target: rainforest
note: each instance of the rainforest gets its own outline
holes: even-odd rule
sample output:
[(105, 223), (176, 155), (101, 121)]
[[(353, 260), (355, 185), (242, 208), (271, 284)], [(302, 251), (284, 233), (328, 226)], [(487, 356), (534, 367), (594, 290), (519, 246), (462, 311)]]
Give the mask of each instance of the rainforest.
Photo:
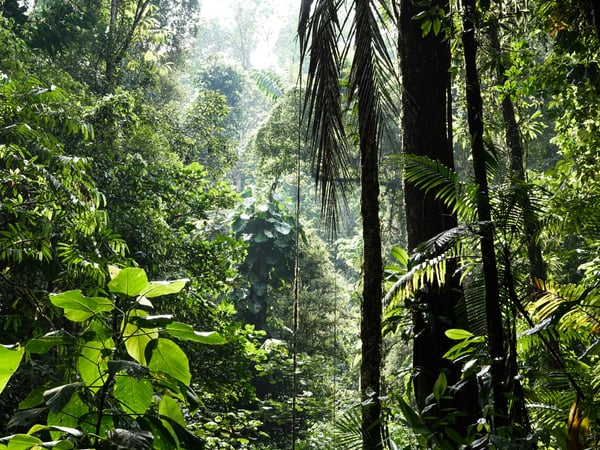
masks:
[(600, 5), (591, 0), (0, 0), (0, 450), (69, 449), (377, 450), (420, 449), (581, 450), (600, 447)]

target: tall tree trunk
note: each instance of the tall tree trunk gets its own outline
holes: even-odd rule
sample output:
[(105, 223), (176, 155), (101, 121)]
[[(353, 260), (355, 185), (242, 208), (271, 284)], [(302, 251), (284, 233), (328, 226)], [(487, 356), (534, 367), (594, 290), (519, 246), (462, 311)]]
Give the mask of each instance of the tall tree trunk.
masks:
[[(528, 190), (523, 190), (526, 186), (524, 153), (520, 130), (516, 117), (514, 105), (510, 95), (506, 95), (502, 98), (501, 105), (502, 115), (504, 124), (506, 144), (509, 152), (511, 183), (520, 203), (523, 213), (524, 237), (528, 256), (530, 277), (532, 282), (546, 279), (546, 270), (537, 236), (539, 229), (539, 223), (530, 199)], [(517, 349), (516, 350), (517, 334), (516, 326), (518, 306), (514, 303), (511, 307), (511, 324), (509, 332), (509, 346), (507, 370), (507, 376), (510, 381), (509, 388), (513, 396), (510, 412), (511, 421), (524, 425), (526, 432), (530, 432), (529, 420), (525, 403), (524, 392), (518, 376)], [(507, 80), (505, 73), (505, 56), (502, 50), (499, 33), (499, 23), (496, 19), (489, 26), (490, 47), (494, 54), (496, 70), (497, 84), (502, 87)], [(515, 289), (509, 257), (505, 254), (504, 261), (504, 272), (506, 286), (510, 293)], [(518, 302), (518, 298), (513, 298), (513, 303)]]
[(506, 381), (506, 350), (504, 344), (504, 336), (497, 265), (494, 244), (494, 229), (492, 221), (487, 179), (486, 158), (483, 137), (484, 128), (483, 121), (483, 108), (476, 60), (477, 56), (477, 45), (475, 37), (476, 25), (473, 18), (476, 13), (475, 0), (464, 0), (462, 41), (464, 49), (466, 85), (467, 114), (475, 181), (479, 187), (477, 202), (477, 211), (479, 220), (481, 224), (480, 239), (484, 281), (486, 292), (486, 312), (487, 336), (491, 362), (491, 380), (493, 392), (494, 420), (495, 426), (501, 426), (507, 423), (508, 411)]
[[(400, 11), (400, 29), (398, 46), (402, 81), (402, 152), (408, 155), (423, 155), (439, 161), (449, 168), (454, 168), (451, 126), (450, 56), (449, 41), (441, 34), (423, 36), (420, 22), (412, 18), (424, 9), (420, 1), (414, 0), (402, 0)], [(417, 294), (417, 306), (413, 314), (414, 339), (413, 352), (413, 366), (416, 371), (413, 382), (416, 401), (420, 411), (428, 406), (427, 397), (431, 395), (435, 381), (441, 372), (445, 372), (450, 385), (460, 380), (461, 372), (459, 367), (442, 357), (453, 344), (445, 335), (446, 330), (456, 325), (455, 309), (462, 296), (459, 280), (453, 276), (454, 269), (449, 264), (444, 287), (429, 286)], [(405, 182), (404, 191), (408, 245), (411, 250), (442, 232), (457, 226), (457, 218), (443, 202)], [(446, 407), (460, 410), (463, 414), (458, 421), (457, 430), (464, 435), (467, 427), (479, 418), (475, 384), (467, 384)], [(433, 2), (446, 11), (450, 8), (447, 0)], [(441, 412), (429, 408), (431, 415), (436, 415)]]
[(362, 357), (360, 372), (362, 411), (361, 429), (363, 438), (363, 450), (383, 449), (380, 393), (380, 378), (382, 354), (382, 333), (381, 329), (382, 311), (382, 294), (383, 270), (380, 220), (379, 215), (379, 133), (377, 121), (372, 119), (379, 115), (375, 85), (373, 42), (373, 19), (370, 0), (356, 0), (356, 50), (357, 54), (354, 64), (356, 71), (355, 85), (358, 104), (358, 111), (361, 163), (361, 211), (363, 230), (363, 281), (361, 325)]
[[(526, 184), (524, 153), (519, 127), (516, 118), (514, 105), (510, 95), (505, 95), (502, 100), (501, 105), (502, 114), (505, 130), (506, 143), (509, 151), (510, 171), (514, 187), (518, 189)], [(523, 212), (523, 219), (524, 231), (532, 281), (536, 279), (546, 280), (546, 270), (542, 255), (541, 248), (537, 240), (537, 235), (539, 228), (539, 224), (529, 197), (528, 192), (523, 192), (519, 198)], [(499, 35), (499, 25), (496, 20), (490, 25), (489, 32), (491, 49), (495, 53), (497, 84), (503, 86), (507, 79), (505, 74), (504, 57), (501, 47)]]
[(110, 7), (110, 14), (108, 30), (108, 37), (107, 41), (105, 66), (106, 92), (111, 92), (114, 87), (114, 83), (116, 67), (116, 63), (115, 56), (116, 52), (117, 26), (119, 0), (111, 0)]

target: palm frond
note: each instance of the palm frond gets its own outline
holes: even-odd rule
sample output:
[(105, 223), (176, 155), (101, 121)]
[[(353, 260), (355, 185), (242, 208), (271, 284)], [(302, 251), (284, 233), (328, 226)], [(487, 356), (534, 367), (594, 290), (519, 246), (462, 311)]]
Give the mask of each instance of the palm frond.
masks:
[(397, 103), (393, 93), (398, 91), (399, 82), (395, 65), (391, 55), (390, 46), (385, 37), (387, 18), (391, 16), (391, 12), (388, 7), (377, 8), (375, 3), (385, 5), (385, 1), (375, 2), (371, 0), (356, 0), (353, 28), (356, 45), (351, 68), (349, 100), (352, 102), (356, 97), (359, 103), (359, 133), (363, 142), (375, 142), (377, 146), (381, 146), (382, 131), (386, 124), (386, 117), (397, 117)]
[(320, 187), (322, 211), (330, 226), (334, 229), (338, 212), (338, 198), (345, 200), (344, 195), (349, 177), (349, 166), (348, 143), (344, 126), (340, 84), (340, 76), (343, 63), (339, 47), (339, 40), (342, 33), (342, 29), (338, 14), (343, 2), (339, 0), (303, 0), (301, 4), (298, 31), (300, 45), (301, 71), (307, 57), (308, 64), (305, 84), (306, 88), (303, 109), (310, 132), (313, 152), (313, 165), (316, 181)]
[(486, 299), (486, 291), (483, 277), (481, 275), (473, 277), (463, 284), (464, 299), (463, 304), (459, 303), (458, 307), (459, 317), (466, 317), (467, 321), (467, 329), (476, 335), (481, 336), (487, 335), (486, 313), (485, 297)]
[(357, 405), (349, 409), (339, 417), (335, 424), (336, 433), (335, 434), (335, 438), (336, 448), (342, 448), (350, 450), (359, 450), (362, 446), (361, 419), (361, 410), (360, 405)]
[(478, 188), (477, 184), (460, 182), (458, 174), (452, 169), (443, 164), (439, 161), (423, 156), (404, 154), (405, 175), (406, 180), (427, 193), (431, 192), (435, 197), (441, 201), (464, 221), (469, 222), (475, 220), (476, 210), (475, 204)]
[(549, 281), (544, 282), (538, 281), (537, 286), (540, 291), (536, 296), (535, 300), (531, 303), (530, 308), (539, 322), (550, 319), (549, 326), (559, 326), (561, 330), (576, 329), (584, 327), (596, 333), (600, 328), (600, 294), (597, 284), (588, 287), (581, 285), (570, 284), (562, 286)]
[(406, 252), (394, 252), (400, 256), (399, 264), (386, 266), (386, 271), (388, 275), (388, 284), (383, 301), (386, 310), (385, 329), (394, 329), (393, 317), (400, 317), (401, 302), (411, 297), (419, 290), (427, 286), (442, 286), (446, 283), (448, 265), (450, 261), (458, 263), (453, 265), (460, 270), (466, 269), (463, 265), (469, 258), (466, 251), (470, 246), (465, 244), (478, 237), (471, 226), (458, 226), (437, 235), (417, 248), (408, 261), (404, 260), (403, 256)]

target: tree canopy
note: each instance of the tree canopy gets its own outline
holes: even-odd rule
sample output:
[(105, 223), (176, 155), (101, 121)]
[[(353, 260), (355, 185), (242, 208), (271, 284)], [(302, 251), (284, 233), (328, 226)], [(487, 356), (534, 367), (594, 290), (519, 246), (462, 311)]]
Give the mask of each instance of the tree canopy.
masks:
[(175, 449), (593, 449), (599, 445), (600, 184), (597, 177), (600, 134), (600, 7), (590, 0), (506, 2), (382, 0), (223, 1), (219, 6), (196, 0), (27, 1), (0, 1), (0, 449), (80, 448)]

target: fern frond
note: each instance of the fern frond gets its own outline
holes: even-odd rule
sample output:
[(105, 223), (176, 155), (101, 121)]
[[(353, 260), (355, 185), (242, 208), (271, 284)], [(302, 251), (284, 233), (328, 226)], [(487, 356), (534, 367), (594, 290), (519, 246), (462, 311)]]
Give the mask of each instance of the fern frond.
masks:
[[(465, 264), (469, 261), (467, 250), (471, 245), (463, 245), (471, 239), (476, 239), (476, 235), (470, 226), (458, 226), (439, 234), (423, 244), (413, 253), (408, 261), (402, 258), (399, 265), (387, 266), (386, 271), (388, 275), (388, 283), (383, 302), (386, 312), (386, 321), (390, 320), (391, 316), (398, 315), (401, 302), (413, 296), (418, 291), (429, 285), (443, 287), (447, 278), (448, 263), (452, 261), (454, 267), (461, 271), (465, 268)], [(406, 255), (402, 251), (400, 255)]]
[(269, 99), (273, 101), (278, 100), (284, 95), (284, 87), (281, 78), (276, 74), (270, 71), (261, 70), (263, 71), (253, 71), (253, 79), (260, 91)]
[(596, 329), (600, 324), (600, 293), (597, 288), (598, 284), (588, 287), (581, 285), (570, 284), (562, 286), (550, 281), (543, 282), (538, 280), (537, 286), (540, 290), (530, 307), (538, 323), (550, 317), (552, 325), (560, 325), (560, 329), (565, 330), (572, 328), (579, 328), (587, 326)]
[(338, 419), (335, 424), (336, 433), (335, 434), (335, 438), (336, 448), (342, 448), (350, 450), (359, 450), (362, 446), (361, 419), (361, 410), (360, 405), (356, 405), (343, 413)]
[(470, 222), (474, 220), (476, 215), (476, 199), (478, 188), (477, 184), (461, 182), (456, 172), (439, 161), (423, 156), (404, 154), (405, 175), (406, 180), (427, 193), (431, 192), (436, 198), (441, 201), (456, 214), (462, 220), (466, 222)]

